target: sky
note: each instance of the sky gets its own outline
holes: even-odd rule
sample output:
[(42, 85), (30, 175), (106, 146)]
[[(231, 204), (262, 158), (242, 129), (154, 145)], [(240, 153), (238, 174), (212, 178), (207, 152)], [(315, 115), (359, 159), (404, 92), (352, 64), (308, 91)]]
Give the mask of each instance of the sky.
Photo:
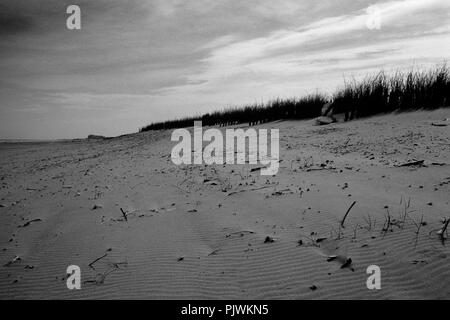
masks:
[[(406, 68), (425, 68), (450, 60), (450, 0), (409, 0), (387, 1), (345, 0), (126, 0), (0, 0), (0, 139), (42, 139), (83, 138), (90, 134), (112, 136), (135, 132), (148, 123), (207, 112), (231, 106), (266, 101), (279, 97), (298, 97), (318, 91), (330, 94), (350, 78), (359, 78), (382, 69), (388, 72)], [(81, 30), (68, 30), (66, 8), (74, 3), (81, 8)]]

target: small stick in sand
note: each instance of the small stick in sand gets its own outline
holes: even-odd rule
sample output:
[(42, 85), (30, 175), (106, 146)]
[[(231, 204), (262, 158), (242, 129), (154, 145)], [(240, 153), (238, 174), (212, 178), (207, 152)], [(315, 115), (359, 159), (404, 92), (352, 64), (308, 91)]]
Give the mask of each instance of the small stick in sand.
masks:
[(450, 218), (446, 218), (448, 219), (445, 219), (444, 225), (438, 232), (439, 235), (443, 235), (448, 227), (448, 226), (450, 222)]
[[(382, 231), (384, 232), (383, 237), (386, 235), (389, 230), (391, 226), (391, 220), (390, 213), (388, 209), (386, 209), (387, 213), (387, 217), (386, 222), (383, 227)], [(387, 227), (384, 227), (385, 226)]]
[(126, 222), (127, 221), (128, 221), (126, 212), (121, 208), (120, 209), (120, 210)]
[(18, 261), (19, 261), (23, 260), (19, 257), (21, 256), (15, 256), (14, 258), (2, 266), (7, 267)]
[(89, 264), (88, 266), (94, 269), (95, 269), (93, 266), (95, 263), (104, 258), (108, 255), (106, 254), (104, 254), (104, 255), (100, 257), (95, 259), (95, 260), (90, 263)]
[(238, 234), (242, 237), (243, 237), (245, 233), (252, 234), (256, 233), (254, 231), (246, 230), (242, 230), (244, 231), (239, 231), (230, 233), (227, 235), (226, 236), (227, 238), (231, 236), (231, 235), (235, 235)]
[(174, 184), (172, 184), (173, 186), (182, 191), (186, 193), (190, 193), (190, 192)]
[(353, 238), (351, 239), (356, 239), (357, 237), (357, 230), (359, 226), (359, 224), (356, 224), (356, 225), (353, 230)]
[(18, 226), (21, 227), (26, 227), (30, 225), (31, 223), (36, 222), (43, 221), (40, 219), (32, 219), (34, 220), (30, 220), (23, 224), (24, 225)]
[(209, 252), (208, 256), (215, 255), (220, 251), (220, 249), (217, 249), (213, 250), (210, 254)]
[(418, 161), (414, 161), (405, 163), (398, 165), (397, 166), (397, 167), (401, 167), (418, 166), (424, 166), (424, 160), (420, 160)]
[(226, 195), (229, 196), (240, 193), (250, 191), (256, 191), (264, 189), (274, 187), (271, 185), (269, 186), (265, 186), (251, 189), (247, 189), (241, 190), (230, 192), (230, 193)]
[(344, 224), (347, 217), (350, 211), (356, 203), (356, 201), (354, 201), (347, 210), (347, 211), (344, 216), (341, 222), (341, 224), (340, 224), (342, 228), (345, 228)]
[(423, 216), (423, 214), (419, 223), (416, 223), (413, 219), (413, 222), (417, 229), (416, 232), (415, 243), (414, 248), (418, 247), (417, 246), (420, 230), (423, 225), (424, 225)]
[(252, 172), (258, 171), (266, 167), (262, 166), (260, 167), (253, 168), (249, 171)]
[(374, 220), (372, 224), (372, 218), (370, 214), (367, 214), (367, 217), (363, 217), (363, 218), (367, 225), (365, 228), (366, 228), (366, 230), (370, 232), (372, 229), (372, 227), (375, 227), (376, 220), (375, 222)]
[(444, 223), (444, 226), (437, 232), (440, 237), (441, 240), (444, 245), (445, 243), (445, 237), (444, 235), (447, 229), (450, 222), (450, 218), (447, 218)]
[(108, 271), (102, 274), (97, 274), (97, 276), (95, 280), (88, 280), (83, 283), (90, 283), (94, 284), (99, 285), (103, 284), (107, 276), (116, 270), (119, 269), (117, 266), (114, 266), (113, 268)]

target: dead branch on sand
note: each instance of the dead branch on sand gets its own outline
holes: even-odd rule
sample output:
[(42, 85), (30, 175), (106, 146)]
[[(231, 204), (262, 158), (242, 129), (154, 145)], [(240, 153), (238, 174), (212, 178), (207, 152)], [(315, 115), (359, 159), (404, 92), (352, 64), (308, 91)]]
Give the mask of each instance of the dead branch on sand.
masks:
[(390, 213), (388, 209), (386, 209), (387, 213), (387, 216), (384, 224), (382, 230), (383, 234), (383, 238), (386, 235), (389, 230), (391, 226), (391, 218)]

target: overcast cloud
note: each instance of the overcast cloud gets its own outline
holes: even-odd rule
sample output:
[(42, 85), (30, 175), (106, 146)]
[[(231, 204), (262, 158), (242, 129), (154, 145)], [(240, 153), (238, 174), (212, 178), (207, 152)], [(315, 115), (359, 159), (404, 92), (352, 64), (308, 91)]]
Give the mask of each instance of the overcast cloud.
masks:
[[(439, 63), (450, 57), (450, 0), (369, 1), (361, 0), (279, 0), (240, 1), (222, 0), (84, 0), (75, 2), (63, 0), (0, 0), (0, 138), (62, 138), (85, 137), (89, 134), (117, 135), (136, 131), (142, 126), (150, 122), (209, 111), (231, 105), (265, 101), (277, 97), (299, 96), (318, 90), (331, 93), (348, 76), (358, 77), (382, 68), (386, 70), (415, 66), (419, 68)], [(82, 12), (82, 29), (77, 31), (66, 30), (66, 6), (78, 3)], [(368, 17), (367, 8), (375, 6), (381, 11), (381, 30), (369, 30), (366, 25)]]

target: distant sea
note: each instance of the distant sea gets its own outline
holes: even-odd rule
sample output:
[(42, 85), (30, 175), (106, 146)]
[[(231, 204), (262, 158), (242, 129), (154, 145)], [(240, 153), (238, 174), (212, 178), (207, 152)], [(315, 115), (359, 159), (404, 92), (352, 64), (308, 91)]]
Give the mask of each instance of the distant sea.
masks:
[(43, 143), (60, 142), (71, 141), (74, 139), (0, 139), (0, 143)]

